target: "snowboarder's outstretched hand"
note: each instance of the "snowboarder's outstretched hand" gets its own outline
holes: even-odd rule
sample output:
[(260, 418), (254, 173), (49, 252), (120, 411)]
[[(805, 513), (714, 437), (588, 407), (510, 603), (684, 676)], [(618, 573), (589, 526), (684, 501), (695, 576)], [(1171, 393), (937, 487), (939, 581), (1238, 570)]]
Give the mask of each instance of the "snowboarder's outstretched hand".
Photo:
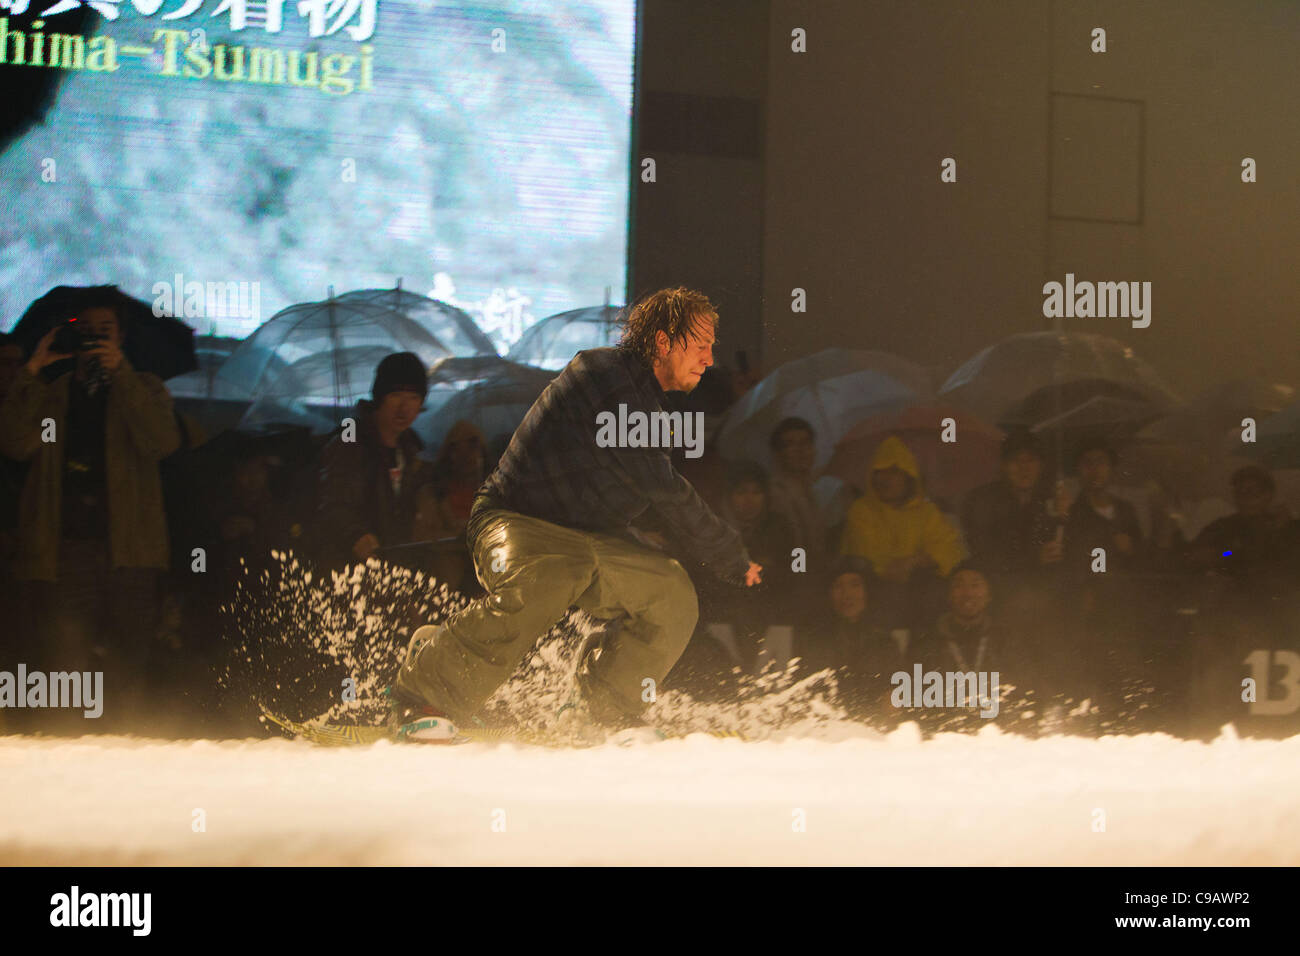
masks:
[(745, 586), (750, 587), (761, 583), (761, 576), (762, 570), (761, 566), (751, 561), (747, 570), (745, 577)]

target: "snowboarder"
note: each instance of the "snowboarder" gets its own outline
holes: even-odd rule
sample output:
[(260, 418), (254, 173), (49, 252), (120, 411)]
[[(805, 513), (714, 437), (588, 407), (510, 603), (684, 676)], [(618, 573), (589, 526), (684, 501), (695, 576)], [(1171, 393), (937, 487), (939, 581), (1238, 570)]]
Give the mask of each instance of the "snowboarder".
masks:
[[(652, 693), (685, 649), (697, 623), (698, 601), (690, 576), (679, 561), (639, 543), (628, 526), (650, 508), (700, 563), (731, 583), (751, 587), (761, 582), (761, 567), (750, 560), (739, 533), (722, 521), (671, 464), (670, 447), (683, 441), (682, 417), (664, 410), (667, 391), (691, 391), (711, 364), (718, 319), (714, 305), (700, 293), (677, 287), (653, 293), (630, 310), (619, 346), (581, 351), (538, 398), (515, 433), (501, 461), (477, 492), (466, 532), (476, 574), (486, 593), (442, 625), (417, 628), (391, 691), (390, 727), (401, 740), (442, 743), (455, 737), (455, 722), (468, 720), (511, 675), (529, 650), (573, 606), (620, 625), (599, 645), (584, 649), (577, 676), (581, 700), (593, 722), (612, 728), (635, 726)], [(632, 430), (612, 447), (597, 421), (613, 417), (672, 425)]]

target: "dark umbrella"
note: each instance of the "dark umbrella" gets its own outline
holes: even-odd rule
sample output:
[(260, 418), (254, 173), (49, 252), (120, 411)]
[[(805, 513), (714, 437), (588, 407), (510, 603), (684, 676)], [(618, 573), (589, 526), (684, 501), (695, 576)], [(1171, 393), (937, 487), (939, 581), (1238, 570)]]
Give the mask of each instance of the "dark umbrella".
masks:
[(123, 352), (133, 368), (166, 379), (196, 370), (198, 366), (195, 351), (194, 330), (179, 319), (165, 315), (157, 315), (151, 306), (124, 293), (113, 284), (87, 287), (58, 286), (32, 303), (11, 331), (28, 356), (32, 354), (43, 336), (51, 330), (86, 310), (97, 307), (115, 308), (121, 317), (124, 335)]
[[(1248, 463), (1248, 458), (1270, 442), (1263, 426), (1266, 420), (1295, 400), (1295, 389), (1286, 385), (1241, 379), (1208, 387), (1164, 417), (1143, 428), (1135, 437), (1125, 456), (1128, 466), (1137, 476), (1154, 481), (1182, 498), (1191, 500), (1222, 495), (1234, 470)], [(1257, 444), (1242, 443), (1242, 421), (1249, 417), (1262, 425)]]
[(1052, 386), (1042, 387), (1007, 409), (998, 419), (997, 425), (1007, 431), (1026, 430), (1049, 438), (1059, 452), (1058, 468), (1068, 464), (1082, 447), (1093, 441), (1103, 441), (1115, 448), (1126, 445), (1140, 429), (1165, 414), (1170, 406), (1163, 396), (1142, 388), (1099, 379), (1081, 379)]
[[(955, 371), (938, 391), (941, 399), (976, 413), (986, 421), (1003, 424), (1013, 407), (1044, 388), (1076, 383), (1108, 383), (1128, 389), (1125, 394), (1168, 404), (1177, 400), (1155, 371), (1120, 342), (1097, 334), (1036, 332), (1015, 334), (978, 353)], [(1068, 411), (1073, 396), (1062, 392), (1060, 412)], [(1045, 400), (1044, 408), (1051, 407), (1051, 400)]]

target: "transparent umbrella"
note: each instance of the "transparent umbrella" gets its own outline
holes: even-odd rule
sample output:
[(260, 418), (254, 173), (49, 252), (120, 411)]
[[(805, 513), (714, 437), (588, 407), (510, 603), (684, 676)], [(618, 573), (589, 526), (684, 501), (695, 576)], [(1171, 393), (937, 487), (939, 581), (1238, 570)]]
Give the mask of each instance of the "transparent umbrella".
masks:
[(174, 398), (197, 398), (228, 401), (248, 401), (251, 397), (245, 389), (220, 379), (217, 373), (239, 344), (240, 340), (228, 337), (208, 336), (195, 336), (195, 354), (199, 369), (171, 378), (166, 385)]
[(1131, 395), (1168, 405), (1176, 401), (1176, 397), (1151, 367), (1136, 356), (1132, 349), (1113, 339), (1098, 334), (1038, 332), (1013, 335), (983, 350), (959, 367), (940, 388), (939, 396), (946, 401), (971, 411), (987, 421), (1000, 423), (1015, 403), (1048, 386), (1064, 386), (1077, 381), (1102, 382), (1126, 387)]
[(332, 297), (324, 301), (293, 305), (274, 316), (240, 344), (218, 371), (218, 377), (230, 385), (246, 389), (256, 405), (250, 411), (258, 422), (270, 420), (256, 406), (264, 402), (281, 407), (295, 402), (315, 405), (325, 417), (338, 421), (360, 396), (368, 393), (377, 361), (388, 353), (408, 351), (415, 353), (426, 366), (451, 355), (445, 344), (417, 322), (389, 308), (362, 300), (345, 301)]
[(364, 302), (389, 308), (414, 321), (432, 334), (455, 356), (497, 355), (497, 351), (489, 338), (475, 323), (472, 317), (462, 310), (446, 303), (402, 289), (399, 281), (397, 287), (390, 289), (368, 289), (351, 291), (337, 297), (339, 302)]
[(724, 457), (770, 463), (770, 435), (780, 420), (792, 416), (807, 419), (816, 432), (816, 468), (830, 460), (835, 444), (856, 425), (868, 418), (929, 400), (932, 391), (927, 373), (919, 366), (891, 354), (865, 350), (828, 349), (778, 366), (745, 394), (726, 415), (717, 437)]
[(543, 319), (530, 326), (510, 349), (507, 356), (510, 360), (540, 368), (561, 370), (579, 351), (592, 348), (612, 346), (618, 342), (621, 332), (618, 322), (620, 310), (611, 306), (583, 308), (556, 314)]
[(481, 430), (490, 449), (498, 452), (503, 449), (529, 409), (556, 374), (553, 370), (539, 369), (499, 357), (445, 358), (430, 369), (430, 390), (425, 409), (412, 426), (433, 454), (439, 448), (453, 425), (460, 420), (469, 421)]

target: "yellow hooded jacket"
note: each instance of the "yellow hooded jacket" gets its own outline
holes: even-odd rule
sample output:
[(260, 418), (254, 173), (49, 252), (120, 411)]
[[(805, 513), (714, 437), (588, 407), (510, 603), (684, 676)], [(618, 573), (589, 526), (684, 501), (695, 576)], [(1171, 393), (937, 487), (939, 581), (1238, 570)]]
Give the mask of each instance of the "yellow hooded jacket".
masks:
[(917, 461), (903, 441), (891, 435), (878, 446), (871, 464), (871, 471), (897, 466), (913, 478), (913, 495), (899, 507), (888, 506), (879, 499), (868, 477), (865, 494), (854, 502), (847, 513), (840, 553), (860, 556), (870, 561), (878, 575), (893, 561), (923, 552), (933, 560), (940, 575), (946, 577), (964, 556), (957, 529), (943, 517), (937, 506), (924, 496)]

